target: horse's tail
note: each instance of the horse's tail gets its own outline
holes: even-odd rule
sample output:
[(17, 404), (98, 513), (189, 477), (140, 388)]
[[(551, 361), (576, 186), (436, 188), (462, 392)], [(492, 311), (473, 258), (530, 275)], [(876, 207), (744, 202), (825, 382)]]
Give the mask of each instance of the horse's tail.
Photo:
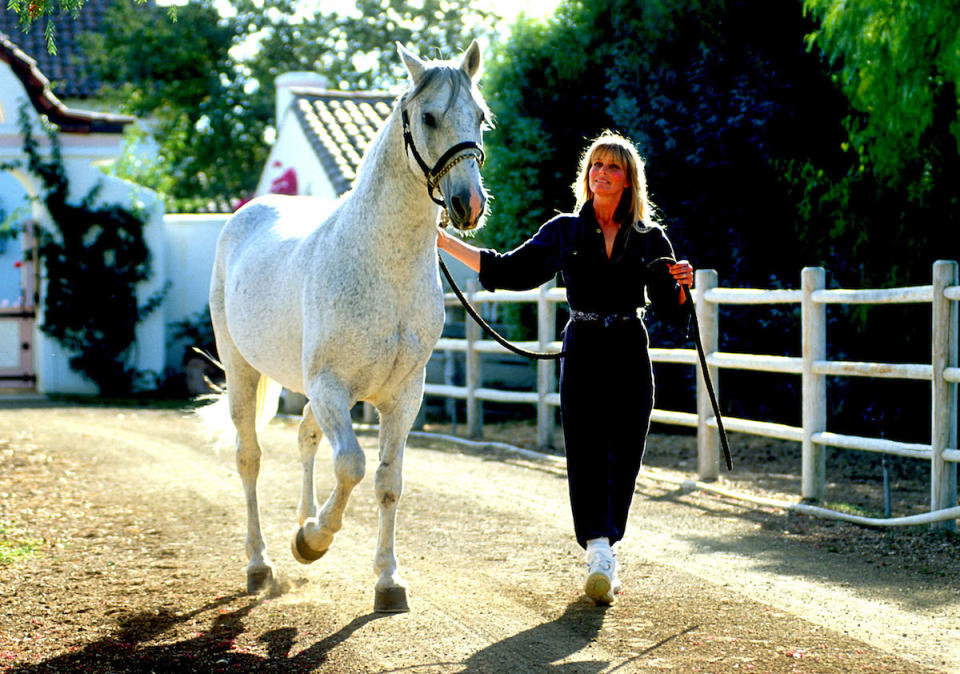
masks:
[(258, 382), (256, 398), (256, 428), (258, 432), (277, 414), (282, 387), (279, 383), (265, 376), (261, 376)]
[[(195, 413), (200, 419), (203, 426), (214, 439), (216, 446), (226, 448), (236, 444), (236, 430), (231, 420), (227, 390), (209, 382), (214, 391), (196, 398), (202, 404), (195, 409)], [(277, 413), (282, 387), (279, 383), (262, 375), (257, 384), (255, 410), (255, 426), (258, 433)]]

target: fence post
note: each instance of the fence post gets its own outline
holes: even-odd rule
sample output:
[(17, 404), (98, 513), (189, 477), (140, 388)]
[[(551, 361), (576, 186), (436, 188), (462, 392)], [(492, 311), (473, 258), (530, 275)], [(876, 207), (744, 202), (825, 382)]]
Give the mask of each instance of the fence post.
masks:
[[(699, 360), (697, 364), (697, 385), (696, 389), (698, 426), (697, 437), (698, 475), (701, 481), (717, 480), (719, 473), (719, 430), (708, 425), (708, 421), (714, 414)], [(695, 288), (693, 292), (695, 300), (695, 307), (704, 354), (708, 357), (718, 350), (718, 306), (705, 300), (705, 293), (719, 284), (716, 270), (698, 270), (695, 274)], [(719, 391), (718, 368), (708, 366), (708, 372), (714, 386), (715, 393), (719, 402)]]
[[(555, 413), (551, 405), (547, 403), (546, 396), (555, 390), (555, 376), (556, 360), (541, 359), (537, 361), (537, 424), (538, 446), (542, 449), (552, 448), (555, 425)], [(540, 286), (538, 293), (537, 305), (538, 311), (538, 345), (540, 351), (545, 351), (549, 343), (554, 341), (556, 334), (556, 305), (547, 299), (547, 292), (556, 285), (554, 279)]]
[[(958, 312), (956, 303), (944, 297), (944, 288), (958, 284), (958, 262), (941, 260), (933, 264), (932, 336), (932, 372), (931, 495), (931, 511), (955, 506), (957, 502), (957, 466), (943, 460), (943, 450), (957, 447), (957, 385), (945, 380), (943, 375), (945, 367), (956, 367), (958, 363)], [(934, 523), (934, 528), (956, 531), (956, 520)]]
[[(465, 375), (467, 391), (466, 401), (467, 433), (468, 437), (477, 438), (482, 436), (483, 416), (482, 401), (476, 397), (476, 391), (482, 384), (481, 366), (480, 354), (475, 350), (476, 343), (480, 337), (480, 327), (475, 321), (467, 320), (465, 326), (466, 347), (465, 360)], [(469, 301), (475, 305), (475, 295), (478, 291), (479, 285), (476, 279), (470, 278), (468, 282), (466, 295)]]
[(813, 300), (812, 295), (815, 291), (825, 288), (825, 270), (820, 267), (807, 267), (802, 270), (801, 279), (802, 298), (801, 311), (802, 353), (802, 463), (801, 472), (802, 482), (801, 491), (802, 501), (819, 503), (824, 496), (825, 474), (825, 448), (812, 441), (813, 434), (826, 431), (826, 376), (814, 373), (814, 363), (826, 359), (826, 306)]

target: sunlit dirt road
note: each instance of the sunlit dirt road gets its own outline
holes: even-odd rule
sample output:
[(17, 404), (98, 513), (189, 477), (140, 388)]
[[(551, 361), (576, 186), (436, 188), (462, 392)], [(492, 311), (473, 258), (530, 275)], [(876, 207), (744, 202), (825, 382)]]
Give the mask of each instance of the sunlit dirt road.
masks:
[[(354, 493), (343, 526), (327, 556), (310, 566), (298, 565), (289, 553), (300, 477), (295, 420), (275, 419), (265, 431), (260, 503), (270, 554), (280, 570), (282, 591), (272, 597), (245, 596), (244, 518), (241, 489), (230, 454), (218, 454), (205, 442), (196, 419), (180, 411), (58, 407), (47, 409), (0, 409), (0, 530), (7, 539), (38, 541), (37, 554), (0, 567), (0, 670), (51, 671), (609, 672), (614, 671), (732, 672), (960, 671), (960, 579), (842, 551), (823, 549), (799, 535), (805, 523), (773, 511), (639, 483), (628, 536), (620, 547), (625, 592), (611, 608), (594, 607), (581, 593), (581, 554), (572, 537), (562, 464), (511, 455), (499, 450), (463, 448), (447, 440), (411, 439), (406, 452), (396, 548), (413, 610), (401, 615), (372, 613), (377, 515), (373, 494), (377, 439), (365, 432), (360, 439), (369, 456), (367, 476)], [(321, 502), (332, 485), (329, 446), (323, 441), (317, 473)]]

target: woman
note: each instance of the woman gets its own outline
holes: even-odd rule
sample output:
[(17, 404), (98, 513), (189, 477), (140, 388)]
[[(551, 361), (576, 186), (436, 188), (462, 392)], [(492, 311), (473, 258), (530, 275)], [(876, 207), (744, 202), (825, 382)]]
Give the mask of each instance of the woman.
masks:
[(684, 314), (680, 306), (688, 299), (682, 287), (693, 283), (693, 269), (687, 261), (674, 262), (673, 249), (661, 226), (655, 222), (648, 197), (643, 164), (634, 146), (624, 137), (608, 132), (598, 137), (584, 154), (574, 189), (577, 200), (576, 213), (559, 215), (543, 225), (535, 235), (513, 251), (503, 254), (473, 247), (439, 230), (437, 245), (478, 273), (483, 288), (521, 290), (536, 287), (560, 272), (566, 287), (571, 319), (564, 329), (560, 392), (570, 498), (577, 542), (586, 549), (587, 573), (584, 592), (598, 603), (611, 603), (620, 586), (612, 545), (622, 539), (649, 428), (654, 389), (646, 328), (639, 312), (646, 304), (645, 290), (658, 314), (679, 321)]

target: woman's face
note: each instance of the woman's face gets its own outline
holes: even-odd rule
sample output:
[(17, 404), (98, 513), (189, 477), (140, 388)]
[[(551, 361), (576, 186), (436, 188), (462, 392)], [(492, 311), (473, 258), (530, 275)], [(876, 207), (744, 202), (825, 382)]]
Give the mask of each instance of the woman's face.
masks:
[(627, 171), (620, 161), (613, 155), (598, 152), (593, 158), (589, 171), (589, 188), (595, 198), (618, 201), (625, 188), (628, 186)]

